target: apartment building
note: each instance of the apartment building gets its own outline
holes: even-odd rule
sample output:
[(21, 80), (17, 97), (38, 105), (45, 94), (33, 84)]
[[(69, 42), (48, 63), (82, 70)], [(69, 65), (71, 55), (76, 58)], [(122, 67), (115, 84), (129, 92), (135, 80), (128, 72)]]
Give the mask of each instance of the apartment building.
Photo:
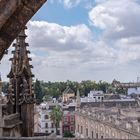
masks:
[[(52, 133), (56, 133), (55, 125), (51, 119), (49, 114), (55, 106), (60, 106), (60, 104), (51, 102), (46, 102), (48, 103), (41, 103), (38, 110), (39, 114), (38, 121), (38, 132), (43, 133), (51, 134)], [(58, 125), (58, 132), (61, 137), (62, 135), (62, 123), (61, 121)]]

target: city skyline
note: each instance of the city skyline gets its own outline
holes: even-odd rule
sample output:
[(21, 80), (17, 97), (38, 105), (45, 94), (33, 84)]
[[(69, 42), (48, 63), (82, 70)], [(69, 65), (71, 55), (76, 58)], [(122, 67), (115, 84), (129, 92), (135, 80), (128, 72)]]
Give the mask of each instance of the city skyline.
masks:
[[(139, 29), (140, 19), (140, 0), (117, 0), (119, 1), (111, 0), (58, 0), (57, 2), (54, 0), (48, 0), (46, 3), (28, 23), (27, 25), (28, 29), (26, 33), (28, 36), (26, 42), (28, 42), (30, 47), (29, 47), (33, 61), (32, 63), (34, 67), (33, 72), (35, 74), (35, 78), (46, 81), (62, 81), (71, 80), (75, 81), (90, 80), (95, 80), (97, 81), (101, 80), (111, 82), (114, 78), (118, 80), (127, 82), (135, 80), (136, 81), (137, 76), (140, 76), (140, 69), (139, 65), (140, 55), (139, 43), (140, 35)], [(10, 63), (8, 59), (12, 56), (9, 48), (9, 54), (4, 56), (1, 62), (1, 72), (3, 80), (8, 80), (6, 76), (10, 70)]]

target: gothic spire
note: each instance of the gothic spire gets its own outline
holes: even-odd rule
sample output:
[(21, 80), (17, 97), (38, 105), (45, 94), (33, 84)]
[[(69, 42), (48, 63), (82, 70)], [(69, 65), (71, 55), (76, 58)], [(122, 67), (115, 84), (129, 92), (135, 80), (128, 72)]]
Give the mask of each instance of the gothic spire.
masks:
[[(32, 65), (30, 65), (29, 61), (31, 61), (31, 58), (28, 57), (28, 53), (31, 51), (27, 50), (28, 43), (25, 42), (26, 36), (25, 32), (26, 26), (19, 34), (17, 38), (16, 39), (16, 43), (13, 44), (13, 47), (15, 47), (15, 49), (16, 50), (12, 51), (13, 55), (13, 58), (10, 59), (12, 62), (10, 73), (8, 74), (8, 78), (10, 78), (10, 88), (11, 92), (13, 91), (17, 94), (9, 93), (9, 101), (13, 102), (11, 103), (16, 105), (20, 104), (24, 102), (32, 102), (34, 97), (33, 98), (32, 88), (32, 77), (34, 76), (31, 71)], [(19, 83), (19, 85), (14, 85), (17, 84), (17, 80)], [(18, 88), (13, 88), (16, 86), (18, 86)], [(16, 111), (17, 109), (19, 107), (16, 107)], [(32, 96), (32, 97), (29, 98), (29, 96)]]
[(28, 43), (25, 42), (26, 36), (25, 32), (26, 26), (25, 28), (21, 30), (21, 31), (16, 39), (16, 43), (13, 44), (14, 49), (15, 48), (13, 52), (12, 50), (13, 56), (14, 57), (10, 59), (12, 63), (10, 73), (8, 74), (8, 78), (10, 78), (9, 92), (8, 95), (8, 103), (13, 106), (13, 113), (19, 113), (21, 118), (21, 121), (23, 121), (23, 125), (22, 130), (23, 128), (23, 135), (21, 136), (32, 136), (33, 134), (33, 124), (34, 101), (35, 101), (34, 96), (32, 80), (33, 75), (31, 69), (34, 66), (30, 65), (29, 61), (31, 61), (31, 58), (27, 57), (30, 52), (31, 51), (27, 50)]
[(76, 99), (76, 107), (79, 108), (81, 104), (81, 100), (80, 96), (79, 89), (77, 90)]

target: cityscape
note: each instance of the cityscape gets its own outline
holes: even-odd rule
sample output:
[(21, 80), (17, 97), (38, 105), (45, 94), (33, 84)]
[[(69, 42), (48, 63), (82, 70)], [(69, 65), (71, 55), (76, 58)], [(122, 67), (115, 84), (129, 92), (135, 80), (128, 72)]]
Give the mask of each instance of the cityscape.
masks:
[(32, 0), (0, 0), (0, 92), (0, 140), (27, 139), (39, 140), (71, 139), (75, 140), (86, 139), (133, 139), (140, 139), (140, 91), (139, 46), (140, 0), (120, 0), (116, 1), (112, 0), (57, 0), (42, 0), (38, 1)]

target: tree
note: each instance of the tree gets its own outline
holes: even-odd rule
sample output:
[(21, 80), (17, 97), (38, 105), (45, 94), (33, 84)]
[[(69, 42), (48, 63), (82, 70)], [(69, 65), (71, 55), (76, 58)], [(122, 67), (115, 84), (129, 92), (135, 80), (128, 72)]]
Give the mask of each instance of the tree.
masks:
[(107, 90), (110, 85), (108, 83), (104, 81), (100, 80), (98, 84), (98, 90), (102, 90), (105, 94)]
[(115, 88), (111, 85), (107, 88), (107, 93), (114, 93), (115, 95), (116, 91)]
[(122, 94), (127, 95), (127, 89), (121, 88), (123, 87), (119, 87), (117, 88), (116, 89), (116, 93), (118, 94)]
[(56, 135), (58, 135), (58, 128), (59, 124), (62, 119), (63, 115), (63, 113), (60, 107), (59, 106), (55, 106), (57, 107), (54, 107), (50, 113), (50, 117), (53, 122), (55, 125), (56, 131)]
[(67, 131), (64, 133), (64, 137), (75, 137), (71, 132)]
[(37, 103), (41, 103), (43, 100), (44, 93), (43, 93), (40, 81), (37, 79), (36, 80), (34, 85), (34, 89), (36, 97)]
[[(69, 80), (65, 82), (47, 82), (36, 80), (35, 85), (35, 91), (38, 103), (42, 102), (44, 98), (46, 100), (50, 99), (48, 98), (50, 97), (54, 98), (59, 99), (59, 97), (61, 97), (63, 92), (66, 88), (68, 85), (76, 94), (77, 89), (81, 90), (80, 91), (80, 95), (83, 96), (87, 96), (90, 91), (93, 90), (101, 90), (106, 93), (106, 92), (110, 85), (111, 86), (110, 84), (104, 81), (102, 81), (100, 80), (97, 84), (96, 81), (87, 80), (85, 81), (77, 82), (73, 81), (69, 81)], [(119, 91), (120, 93), (120, 90)]]
[(49, 101), (53, 100), (52, 99), (52, 97), (51, 96), (46, 94), (46, 96), (45, 94), (42, 100), (46, 102)]

